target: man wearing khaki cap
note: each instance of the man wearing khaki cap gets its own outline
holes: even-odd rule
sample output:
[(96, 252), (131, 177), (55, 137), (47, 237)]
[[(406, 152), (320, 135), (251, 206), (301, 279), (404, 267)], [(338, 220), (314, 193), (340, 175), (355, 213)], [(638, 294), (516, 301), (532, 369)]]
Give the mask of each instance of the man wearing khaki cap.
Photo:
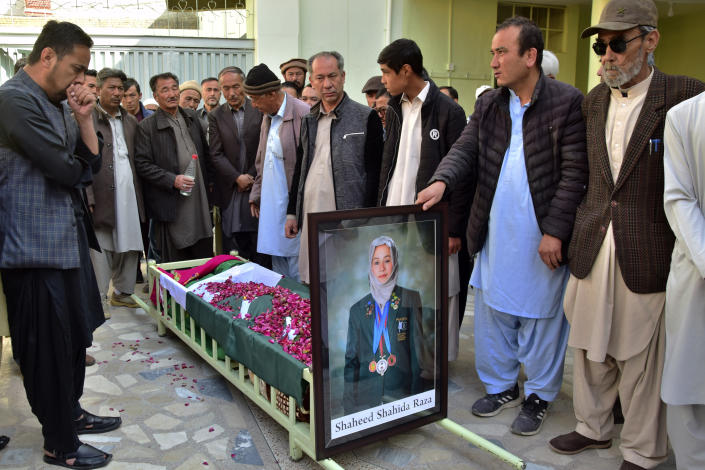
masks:
[(600, 58), (604, 81), (589, 93), (583, 104), (586, 127), (590, 179), (585, 197), (578, 209), (568, 255), (571, 270), (564, 301), (565, 314), (572, 327), (568, 343), (574, 350), (574, 406), (577, 422), (576, 431), (552, 439), (549, 446), (558, 453), (575, 454), (587, 449), (610, 447), (613, 428), (612, 405), (619, 396), (625, 420), (621, 433), (620, 451), (624, 459), (621, 470), (652, 468), (667, 458), (666, 413), (659, 395), (664, 362), (665, 338), (663, 317), (666, 283), (674, 240), (663, 209), (663, 132), (666, 113), (671, 107), (703, 90), (702, 82), (685, 77), (666, 75), (648, 64), (661, 36), (657, 29), (658, 13), (652, 0), (612, 0), (605, 6), (598, 24), (583, 31), (582, 38), (598, 34), (593, 49)]
[(179, 87), (179, 105), (183, 108), (197, 110), (201, 100), (201, 88), (196, 80), (190, 80), (183, 83)]
[(297, 84), (300, 92), (305, 85), (305, 81), (307, 70), (307, 63), (305, 59), (299, 58), (292, 58), (280, 65), (280, 70), (285, 82), (286, 81), (293, 82)]

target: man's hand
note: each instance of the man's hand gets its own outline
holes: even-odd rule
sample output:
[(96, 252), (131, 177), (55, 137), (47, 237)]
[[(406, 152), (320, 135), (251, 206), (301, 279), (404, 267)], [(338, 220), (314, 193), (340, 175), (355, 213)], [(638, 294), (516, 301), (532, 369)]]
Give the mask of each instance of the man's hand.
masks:
[(461, 242), (462, 244), (461, 238), (457, 237), (449, 237), (449, 247), (448, 252), (449, 256), (459, 252), (461, 248)]
[(538, 250), (540, 256), (542, 260), (547, 266), (549, 269), (553, 270), (559, 267), (562, 257), (561, 252), (562, 244), (561, 240), (548, 234), (544, 234), (541, 240)]
[(287, 219), (285, 225), (285, 236), (288, 238), (296, 238), (294, 237), (298, 234), (298, 230), (297, 221), (294, 219)]
[(244, 192), (250, 190), (254, 182), (254, 178), (250, 175), (245, 172), (236, 178), (237, 188), (238, 192)]
[(259, 218), (259, 208), (258, 204), (254, 203), (255, 202), (250, 202), (250, 211), (252, 216), (256, 218)]
[(177, 175), (174, 182), (174, 187), (179, 190), (189, 191), (193, 188), (195, 181), (194, 179), (185, 175)]
[(418, 194), (415, 204), (423, 204), (423, 210), (427, 210), (440, 201), (442, 198), (446, 188), (446, 184), (440, 181), (436, 181), (427, 187)]
[(77, 83), (74, 83), (66, 89), (67, 97), (67, 101), (75, 116), (78, 121), (92, 117), (91, 115), (95, 105), (95, 97), (89, 88)]

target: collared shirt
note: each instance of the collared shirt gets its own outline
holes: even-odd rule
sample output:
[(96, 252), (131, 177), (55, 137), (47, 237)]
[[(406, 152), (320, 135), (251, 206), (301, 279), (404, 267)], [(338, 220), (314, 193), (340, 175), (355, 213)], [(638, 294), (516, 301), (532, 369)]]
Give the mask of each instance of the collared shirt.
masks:
[(242, 132), (242, 128), (244, 123), (244, 104), (240, 106), (240, 107), (236, 109), (232, 107), (229, 103), (226, 103), (227, 107), (231, 112), (239, 134)]
[(563, 289), (568, 272), (566, 265), (551, 271), (541, 260), (538, 249), (542, 236), (536, 217), (527, 177), (523, 138), (523, 115), (532, 103), (522, 105), (518, 96), (512, 90), (509, 105), (512, 125), (510, 145), (505, 154), (490, 213), (487, 238), (474, 268), (470, 282), (475, 287), (483, 290), (483, 299), (488, 306), (505, 313), (526, 318), (549, 318), (562, 313), (561, 304)]
[(240, 161), (245, 163), (246, 159), (246, 145), (245, 140), (243, 134), (245, 113), (244, 108), (244, 102), (239, 108), (235, 109), (229, 104), (226, 103), (228, 108), (232, 113), (233, 119), (237, 129), (238, 135), (240, 142)]
[(331, 124), (335, 118), (334, 112), (324, 113), (322, 105), (320, 107), (314, 153), (304, 187), (303, 211), (304, 215), (299, 256), (299, 275), (302, 282), (310, 282), (308, 251), (307, 214), (313, 212), (323, 212), (336, 210), (335, 193), (332, 168), (330, 139)]
[(262, 171), (262, 189), (260, 201), (260, 211), (257, 252), (283, 257), (297, 256), (299, 251), (299, 237), (291, 239), (286, 238), (284, 230), (286, 219), (286, 211), (288, 204), (288, 187), (279, 130), (282, 123), (288, 97), (284, 93), (284, 99), (277, 113), (271, 117), (271, 122), (267, 138), (267, 144)]
[(409, 100), (405, 93), (401, 98), (402, 118), (402, 127), (396, 164), (389, 186), (389, 193), (386, 204), (387, 206), (408, 205), (414, 203), (416, 195), (416, 182), (420, 159), (422, 136), (422, 128), (421, 109), (430, 89), (430, 84), (427, 80), (423, 89), (413, 100)]
[[(641, 352), (652, 337), (657, 326), (665, 304), (665, 292), (638, 294), (629, 290), (624, 281), (618, 264), (612, 224), (610, 223), (590, 273), (582, 280), (570, 275), (564, 301), (566, 317), (571, 324), (569, 343), (571, 347), (587, 350), (587, 359), (597, 362), (603, 362), (608, 355), (618, 360), (626, 360)], [(648, 78), (626, 90), (612, 89), (606, 124), (605, 135), (613, 181), (617, 181), (625, 152), (641, 111), (653, 74), (653, 70)]]
[(653, 76), (653, 69), (648, 78), (628, 89), (611, 88), (610, 103), (605, 128), (605, 135), (613, 181), (617, 181), (626, 149), (635, 126)]

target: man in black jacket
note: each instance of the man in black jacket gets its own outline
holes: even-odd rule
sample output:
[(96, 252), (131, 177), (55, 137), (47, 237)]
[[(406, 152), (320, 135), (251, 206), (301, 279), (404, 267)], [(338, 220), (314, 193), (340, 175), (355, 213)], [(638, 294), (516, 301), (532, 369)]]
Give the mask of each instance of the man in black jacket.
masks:
[[(205, 133), (195, 112), (179, 107), (179, 79), (171, 73), (161, 73), (150, 78), (150, 86), (159, 105), (157, 112), (139, 123), (135, 144), (135, 164), (137, 172), (142, 179), (143, 195), (148, 217), (152, 220), (151, 238), (156, 249), (155, 255), (162, 262), (192, 259), (212, 256), (212, 227), (209, 211), (209, 167), (208, 146)], [(194, 154), (198, 160), (193, 178), (184, 174)]]
[(431, 178), (432, 184), (419, 194), (418, 201), (429, 207), (440, 200), (447, 187), (453, 189), (464, 179), (477, 176), (477, 189), (472, 204), (467, 235), (470, 253), (479, 253), (470, 282), (476, 288), (475, 313), (476, 368), (488, 394), (474, 403), (471, 411), (478, 416), (494, 416), (505, 408), (520, 405), (520, 393), (517, 381), (520, 365), (524, 364), (527, 376), (524, 388), (526, 399), (511, 429), (517, 435), (531, 435), (539, 432), (549, 404), (560, 391), (568, 330), (562, 307), (562, 298), (568, 274), (565, 266), (566, 252), (577, 208), (584, 194), (588, 178), (584, 124), (581, 112), (582, 94), (575, 88), (544, 76), (541, 71), (543, 41), (540, 29), (527, 18), (514, 17), (500, 25), (492, 41), (492, 66), (499, 88), (488, 92), (478, 100), (470, 122)]
[[(382, 74), (382, 82), (392, 97), (387, 105), (386, 120), (387, 138), (385, 142), (380, 177), (379, 204), (389, 206), (413, 204), (419, 191), (424, 188), (441, 160), (446, 155), (465, 127), (466, 121), (463, 109), (450, 98), (440, 92), (434, 82), (427, 78), (423, 65), (423, 56), (417, 44), (409, 39), (397, 39), (380, 52), (378, 60)], [(465, 179), (454, 191), (450, 198), (449, 251), (450, 258), (449, 267), (449, 360), (457, 359), (459, 334), (459, 317), (465, 309), (464, 300), (459, 307), (459, 297), (467, 296), (469, 276), (469, 269), (464, 270), (468, 274), (461, 279), (458, 272), (461, 247), (474, 187), (471, 179)], [(464, 266), (469, 265), (469, 257), (465, 246)]]

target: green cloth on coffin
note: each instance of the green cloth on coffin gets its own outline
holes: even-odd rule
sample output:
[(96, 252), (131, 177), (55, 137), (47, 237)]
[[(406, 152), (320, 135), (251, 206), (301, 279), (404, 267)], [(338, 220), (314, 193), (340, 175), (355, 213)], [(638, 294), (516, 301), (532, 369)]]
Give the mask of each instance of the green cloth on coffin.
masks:
[[(272, 308), (272, 295), (259, 296), (251, 302), (247, 312), (252, 318), (248, 320), (232, 317), (239, 316), (242, 299), (238, 297), (233, 297), (223, 300), (220, 305), (229, 305), (234, 311), (224, 311), (210, 304), (195, 294), (188, 292), (186, 299), (187, 310), (196, 323), (217, 341), (220, 348), (230, 357), (243, 365), (269, 384), (287, 395), (292, 395), (300, 406), (303, 402), (307, 384), (302, 378), (303, 371), (307, 366), (283, 351), (279, 344), (270, 343), (270, 338), (254, 331), (249, 328), (254, 318)], [(288, 289), (304, 298), (310, 298), (309, 288), (283, 277), (277, 285)]]
[[(212, 334), (219, 331), (213, 328), (213, 324), (208, 324), (212, 317), (211, 315), (201, 319), (193, 316), (197, 328), (202, 327), (207, 332), (205, 349), (207, 353), (212, 355), (212, 344), (211, 339), (215, 338), (218, 343), (218, 347), (217, 356), (218, 360), (224, 360), (225, 354), (220, 338)], [(214, 271), (200, 278), (192, 280), (185, 285), (187, 287), (221, 273), (235, 266), (240, 265), (245, 263), (245, 261), (237, 260), (228, 260), (217, 266)], [(185, 333), (190, 335), (190, 322), (186, 322), (185, 327)], [(196, 334), (195, 339), (196, 343), (202, 347), (200, 334)], [(184, 318), (182, 312), (177, 312), (177, 326), (180, 322), (180, 318)], [(177, 304), (176, 308), (180, 311), (180, 306)], [(187, 308), (187, 312), (190, 314), (191, 310)]]

